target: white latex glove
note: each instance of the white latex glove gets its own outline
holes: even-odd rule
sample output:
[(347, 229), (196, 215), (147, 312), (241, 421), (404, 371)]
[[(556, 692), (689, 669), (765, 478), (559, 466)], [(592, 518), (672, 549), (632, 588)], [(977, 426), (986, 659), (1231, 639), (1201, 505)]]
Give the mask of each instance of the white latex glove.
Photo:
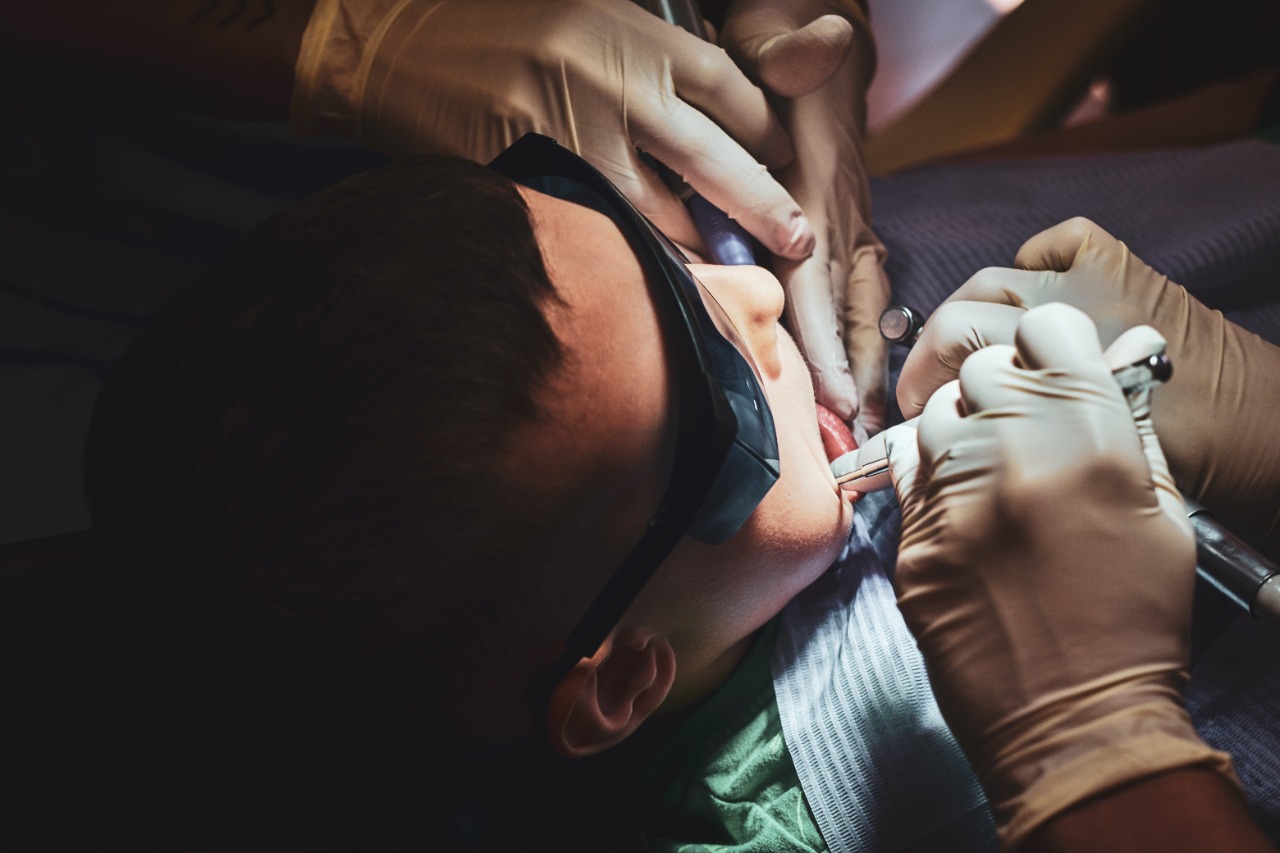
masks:
[(900, 432), (886, 433), (891, 469), (904, 517), (895, 582), (901, 610), (922, 651), (941, 710), (988, 794), (1002, 842), (1014, 849), (1046, 821), (1090, 797), (1165, 770), (1196, 766), (1212, 768), (1237, 785), (1228, 756), (1212, 750), (1199, 739), (1180, 700), (1187, 680), (1195, 550), (1192, 533), (1141, 399), (1132, 410), (1110, 374), (1110, 367), (1159, 351), (1165, 343), (1149, 326), (1131, 330), (1105, 359), (1093, 323), (1077, 309), (1054, 303), (1025, 312), (1017, 324), (1016, 348), (997, 343), (967, 357), (957, 380), (942, 386), (923, 409), (916, 440)]
[(721, 49), (663, 21), (628, 0), (319, 0), (306, 30), (296, 66), (292, 121), (300, 135), (336, 135), (355, 139), (388, 156), (443, 152), (486, 163), (527, 131), (543, 132), (584, 157), (602, 172), (672, 239), (697, 251), (706, 251), (682, 203), (640, 157), (644, 151), (661, 161), (773, 251), (790, 259), (808, 256), (814, 241), (812, 230), (796, 202), (767, 171), (791, 160), (791, 144), (761, 91), (743, 75)]
[(889, 284), (883, 269), (885, 250), (870, 228), (871, 207), (863, 149), (866, 119), (865, 96), (875, 69), (875, 49), (864, 5), (852, 0), (734, 0), (726, 15), (720, 42), (748, 74), (774, 96), (774, 104), (795, 146), (795, 160), (777, 171), (780, 182), (796, 198), (812, 224), (817, 241), (813, 254), (805, 260), (776, 258), (773, 267), (786, 291), (785, 321), (810, 365), (818, 401), (852, 424), (859, 441), (885, 427), (887, 394), (887, 345), (879, 333), (878, 318), (889, 302)]
[(1016, 256), (1017, 269), (989, 268), (978, 272), (943, 303), (927, 323), (905, 363), (897, 389), (899, 405), (906, 418), (916, 414), (935, 389), (953, 377), (966, 355), (986, 343), (1009, 342), (1023, 309), (1053, 301), (1076, 305), (1093, 319), (1106, 346), (1124, 330), (1139, 323), (1152, 325), (1167, 339), (1174, 378), (1153, 397), (1153, 420), (1178, 486), (1238, 532), (1254, 534), (1273, 530), (1280, 515), (1280, 439), (1274, 421), (1280, 409), (1280, 349), (1227, 320), (1220, 312), (1207, 308), (1183, 288), (1133, 256), (1125, 245), (1091, 221), (1077, 217), (1045, 231), (1026, 242)]

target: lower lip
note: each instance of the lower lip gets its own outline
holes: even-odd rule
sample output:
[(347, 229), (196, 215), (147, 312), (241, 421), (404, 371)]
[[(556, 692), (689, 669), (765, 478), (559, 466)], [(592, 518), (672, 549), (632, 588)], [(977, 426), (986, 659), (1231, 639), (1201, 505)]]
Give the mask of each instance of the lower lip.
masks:
[(817, 409), (817, 419), (824, 450), (829, 462), (834, 460), (840, 456), (857, 448), (857, 444), (848, 425), (833, 412), (820, 404), (815, 404)]

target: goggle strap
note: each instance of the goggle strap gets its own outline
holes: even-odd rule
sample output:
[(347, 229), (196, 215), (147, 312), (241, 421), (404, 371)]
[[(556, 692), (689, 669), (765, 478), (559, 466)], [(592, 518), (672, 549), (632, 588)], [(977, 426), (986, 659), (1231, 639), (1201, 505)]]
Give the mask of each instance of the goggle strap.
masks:
[(683, 524), (673, 524), (661, 513), (649, 520), (644, 536), (611, 577), (597, 597), (597, 606), (586, 613), (570, 633), (566, 641), (566, 654), (574, 655), (574, 661), (593, 655), (662, 562), (683, 535)]

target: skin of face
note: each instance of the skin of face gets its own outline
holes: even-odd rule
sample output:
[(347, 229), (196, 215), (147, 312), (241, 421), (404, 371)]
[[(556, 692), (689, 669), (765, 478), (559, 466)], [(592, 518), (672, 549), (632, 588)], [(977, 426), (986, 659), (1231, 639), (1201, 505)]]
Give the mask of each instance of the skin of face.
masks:
[[(675, 435), (672, 399), (677, 378), (665, 355), (662, 329), (638, 260), (615, 225), (605, 216), (577, 205), (522, 189), (551, 278), (565, 304), (548, 310), (548, 319), (567, 351), (567, 361), (542, 398), (550, 416), (522, 437), (521, 453), (556, 464), (536, 466), (548, 484), (581, 491), (581, 512), (555, 540), (573, 540), (573, 555), (592, 568), (591, 590), (598, 589), (636, 543), (658, 505), (670, 474)], [(678, 661), (677, 674), (663, 710), (680, 707), (703, 697), (722, 682), (743, 657), (756, 631), (831, 565), (846, 541), (853, 521), (852, 505), (836, 484), (819, 434), (811, 375), (793, 340), (779, 324), (784, 296), (779, 282), (763, 268), (691, 265), (691, 270), (724, 307), (755, 359), (776, 424), (782, 475), (741, 529), (725, 543), (712, 546), (684, 536), (614, 630), (659, 630), (670, 640)]]

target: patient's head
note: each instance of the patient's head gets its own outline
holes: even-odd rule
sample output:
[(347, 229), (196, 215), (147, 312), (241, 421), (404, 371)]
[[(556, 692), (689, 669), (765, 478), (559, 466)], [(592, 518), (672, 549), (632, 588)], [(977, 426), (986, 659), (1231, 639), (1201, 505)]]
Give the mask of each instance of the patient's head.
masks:
[(830, 563), (847, 533), (852, 514), (830, 477), (816, 425), (809, 372), (778, 322), (783, 293), (769, 273), (753, 268), (696, 268), (751, 350), (775, 420), (782, 475), (735, 536), (714, 546), (683, 536), (592, 658), (582, 661), (529, 711), (530, 685), (559, 654), (569, 631), (646, 530), (671, 480), (682, 376), (670, 354), (672, 331), (629, 244), (612, 220), (590, 209), (519, 187), (488, 169), (452, 159), (426, 158), (395, 164), (346, 181), (264, 223), (201, 283), (165, 309), (111, 374), (96, 407), (86, 462), (94, 524), (113, 552), (164, 576), (188, 576), (308, 668), (368, 680), (414, 714), (480, 739), (519, 737), (548, 722), (554, 747), (566, 755), (588, 755), (625, 739), (650, 713), (696, 700), (719, 683), (740, 658), (753, 633)]

